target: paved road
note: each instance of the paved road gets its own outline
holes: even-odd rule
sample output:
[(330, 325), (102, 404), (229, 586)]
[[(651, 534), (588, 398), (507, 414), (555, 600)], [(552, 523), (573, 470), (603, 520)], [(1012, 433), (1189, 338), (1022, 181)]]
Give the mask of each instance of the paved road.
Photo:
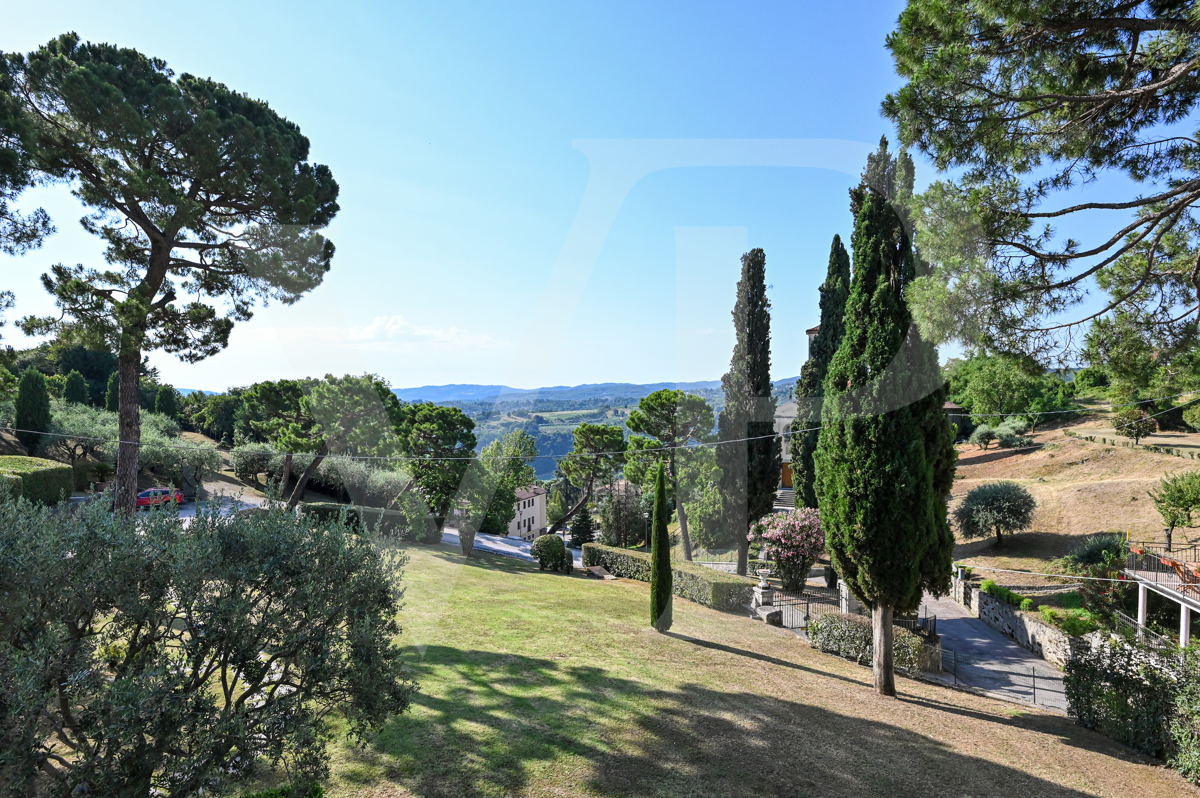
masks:
[(922, 611), (937, 615), (937, 631), (942, 639), (944, 673), (927, 675), (953, 684), (955, 658), (948, 652), (953, 651), (957, 656), (957, 681), (1010, 700), (1033, 703), (1035, 688), (1037, 705), (1064, 712), (1067, 708), (1063, 689), (1062, 672), (970, 613), (950, 598), (938, 599), (926, 594)]
[[(530, 553), (532, 542), (515, 538), (505, 537), (482, 533), (477, 533), (474, 543), (474, 549), (531, 561), (534, 560)], [(442, 542), (457, 548), (460, 546), (458, 530), (448, 527), (443, 529)], [(573, 554), (575, 567), (582, 568), (581, 550), (568, 548)]]

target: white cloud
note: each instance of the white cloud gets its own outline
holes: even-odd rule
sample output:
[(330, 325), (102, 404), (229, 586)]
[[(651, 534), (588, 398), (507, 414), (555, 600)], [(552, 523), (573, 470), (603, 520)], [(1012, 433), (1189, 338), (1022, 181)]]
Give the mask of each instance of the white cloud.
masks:
[(262, 327), (250, 333), (255, 338), (286, 341), (293, 345), (302, 342), (370, 351), (454, 351), (502, 347), (504, 343), (486, 334), (476, 333), (454, 326), (438, 328), (409, 323), (402, 315), (377, 316), (367, 325), (332, 326)]

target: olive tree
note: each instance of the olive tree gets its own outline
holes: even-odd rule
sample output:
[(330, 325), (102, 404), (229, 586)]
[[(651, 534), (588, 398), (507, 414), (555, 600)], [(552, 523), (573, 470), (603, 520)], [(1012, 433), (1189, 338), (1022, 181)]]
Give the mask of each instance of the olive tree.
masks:
[(1156, 490), (1148, 493), (1164, 521), (1167, 551), (1171, 550), (1174, 529), (1178, 527), (1194, 527), (1200, 514), (1200, 471), (1188, 471), (1164, 476)]
[(267, 105), (212, 80), (173, 72), (164, 61), (115, 45), (86, 43), (68, 33), (26, 55), (11, 53), (3, 56), (18, 138), (24, 154), (43, 179), (68, 184), (87, 210), (82, 226), (104, 242), (108, 269), (55, 265), (42, 279), (61, 313), (20, 322), (27, 333), (51, 333), (77, 322), (112, 337), (118, 355), (120, 434), (115, 501), (118, 511), (131, 513), (135, 506), (139, 429), (139, 379), (144, 352), (160, 348), (192, 363), (224, 349), (235, 322), (250, 319), (256, 300), (294, 303), (323, 280), (333, 255), (333, 244), (318, 233), (336, 214), (338, 187), (327, 167), (308, 163), (309, 144), (298, 128)]
[(156, 511), (135, 521), (93, 502), (72, 513), (54, 513), (20, 500), (0, 507), (0, 710), (0, 781), (11, 795), (174, 796), (230, 793), (238, 776), (258, 761), (286, 769), (296, 782), (310, 782), (328, 773), (326, 742), (333, 714), (359, 739), (407, 708), (414, 689), (396, 643), (402, 557), (335, 520), (319, 521), (277, 509), (225, 516), (204, 508), (186, 525), (171, 513)]
[(994, 534), (997, 546), (1003, 542), (1002, 534), (1010, 534), (1028, 529), (1032, 524), (1037, 503), (1027, 489), (1013, 482), (997, 482), (978, 486), (970, 490), (952, 514), (960, 532), (965, 538), (978, 538)]

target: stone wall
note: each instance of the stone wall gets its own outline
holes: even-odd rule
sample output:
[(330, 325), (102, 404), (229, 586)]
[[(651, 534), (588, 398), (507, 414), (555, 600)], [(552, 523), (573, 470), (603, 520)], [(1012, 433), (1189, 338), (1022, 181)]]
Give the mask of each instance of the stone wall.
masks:
[(1023, 613), (1013, 606), (979, 590), (978, 585), (965, 580), (952, 578), (952, 598), (972, 614), (1008, 636), (1027, 649), (1059, 668), (1064, 668), (1071, 657), (1071, 637), (1061, 630), (1028, 613)]

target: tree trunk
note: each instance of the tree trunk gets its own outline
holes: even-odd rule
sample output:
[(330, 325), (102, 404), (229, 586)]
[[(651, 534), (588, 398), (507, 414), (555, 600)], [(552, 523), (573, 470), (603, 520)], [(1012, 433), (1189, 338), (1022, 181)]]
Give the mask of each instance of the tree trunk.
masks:
[(281, 496), (287, 491), (290, 483), (293, 458), (293, 455), (290, 451), (285, 457), (281, 482), (279, 490)]
[(1166, 536), (1166, 551), (1171, 553), (1172, 549), (1172, 538), (1174, 526), (1170, 526), (1165, 530)]
[[(139, 465), (140, 433), (140, 387), (141, 353), (139, 348), (123, 341), (118, 360), (119, 388), (118, 417), (118, 434), (119, 438), (114, 491), (114, 511), (120, 515), (131, 516), (136, 512), (137, 480)], [(123, 332), (122, 337), (128, 337), (131, 333)]]
[(572, 518), (585, 506), (589, 499), (592, 491), (592, 484), (590, 480), (586, 487), (582, 498), (575, 506), (550, 527), (547, 534), (557, 534), (565, 526), (566, 522)]
[(877, 603), (872, 612), (873, 638), (873, 668), (875, 689), (879, 695), (896, 697), (894, 666), (893, 635), (893, 607)]
[(737, 539), (738, 549), (738, 554), (736, 572), (738, 575), (745, 576), (748, 574), (748, 555), (749, 541), (746, 534), (739, 534)]
[(287, 510), (293, 510), (301, 500), (308, 481), (328, 452), (328, 442), (323, 442), (319, 450), (308, 466), (301, 475), (287, 505)]
[(692, 562), (692, 553), (690, 539), (688, 532), (686, 511), (681, 495), (678, 482), (675, 460), (675, 453), (673, 449), (670, 456), (669, 468), (673, 492), (680, 525), (680, 531), (684, 561)]
[(996, 539), (996, 545), (998, 546), (1002, 545), (1003, 541), (1001, 528), (998, 525), (995, 529)]

